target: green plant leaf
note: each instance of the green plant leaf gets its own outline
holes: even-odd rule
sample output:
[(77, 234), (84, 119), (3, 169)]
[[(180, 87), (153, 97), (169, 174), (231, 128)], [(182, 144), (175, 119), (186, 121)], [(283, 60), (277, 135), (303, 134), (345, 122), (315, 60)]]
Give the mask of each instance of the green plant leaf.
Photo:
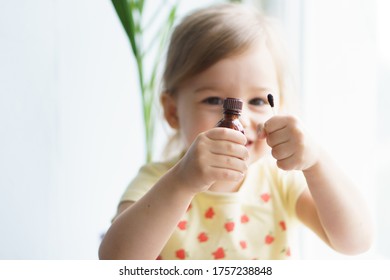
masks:
[[(157, 15), (161, 12), (161, 7), (158, 7), (146, 27), (142, 25), (143, 13), (145, 5), (145, 0), (112, 0), (113, 5), (129, 39), (133, 54), (136, 61), (143, 113), (144, 129), (146, 144), (146, 161), (149, 162), (152, 160), (155, 123), (154, 121), (156, 112), (154, 106), (156, 94), (155, 90), (157, 73), (165, 45), (166, 45), (169, 32), (172, 27), (176, 17), (177, 8), (179, 0), (175, 4), (171, 4), (171, 8), (165, 21), (155, 34), (153, 34), (152, 39), (146, 49), (143, 49), (143, 39), (150, 27), (156, 24)], [(154, 54), (151, 72), (147, 72), (144, 67), (145, 57), (153, 53)], [(164, 4), (168, 0), (164, 0)]]
[(128, 2), (127, 0), (112, 0), (113, 5), (116, 11), (124, 29), (129, 39), (134, 56), (138, 56), (139, 52), (138, 47), (136, 43), (136, 29), (132, 12), (131, 5), (132, 1)]

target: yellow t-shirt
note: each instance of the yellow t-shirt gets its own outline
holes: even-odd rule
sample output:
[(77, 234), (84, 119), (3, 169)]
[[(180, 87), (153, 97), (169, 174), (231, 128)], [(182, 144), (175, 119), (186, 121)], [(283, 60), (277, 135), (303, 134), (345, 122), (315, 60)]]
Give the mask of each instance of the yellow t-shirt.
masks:
[[(291, 171), (287, 172), (279, 169), (271, 159), (260, 159), (249, 167), (248, 171), (239, 191), (232, 193), (224, 193), (208, 191), (200, 193), (195, 196), (186, 212), (181, 219), (169, 240), (159, 256), (160, 259), (199, 259), (203, 260), (214, 259), (288, 259), (294, 257), (294, 230), (297, 220), (295, 209), (296, 202), (299, 196), (307, 186), (304, 176), (301, 171)], [(137, 201), (177, 162), (178, 158), (162, 163), (151, 163), (142, 167), (123, 195), (120, 201)]]

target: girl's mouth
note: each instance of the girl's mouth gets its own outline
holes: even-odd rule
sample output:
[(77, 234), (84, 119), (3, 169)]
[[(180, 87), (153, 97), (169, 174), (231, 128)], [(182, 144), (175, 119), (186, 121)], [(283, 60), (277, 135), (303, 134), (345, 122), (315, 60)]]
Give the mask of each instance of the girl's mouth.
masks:
[(247, 142), (245, 146), (248, 147), (250, 147), (253, 143), (253, 141), (251, 140), (247, 140)]

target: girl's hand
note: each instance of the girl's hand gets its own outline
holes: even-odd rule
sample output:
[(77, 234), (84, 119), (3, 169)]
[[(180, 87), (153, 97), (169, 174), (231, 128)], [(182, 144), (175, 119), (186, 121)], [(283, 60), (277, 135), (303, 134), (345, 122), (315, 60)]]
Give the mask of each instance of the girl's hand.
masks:
[(301, 170), (303, 171), (308, 169), (316, 164), (318, 160), (318, 154), (317, 147), (307, 134), (304, 129), (300, 120), (293, 116), (274, 116), (264, 124), (264, 130), (267, 140), (268, 145), (272, 148), (272, 155), (277, 161), (278, 167), (284, 170)]
[(174, 168), (177, 178), (186, 186), (190, 187), (190, 191), (196, 193), (207, 190), (213, 183), (220, 180), (229, 181), (240, 181), (247, 170), (247, 165), (246, 161), (249, 157), (248, 151), (245, 145), (247, 140), (245, 136), (240, 132), (231, 129), (217, 127), (199, 134), (183, 157)]

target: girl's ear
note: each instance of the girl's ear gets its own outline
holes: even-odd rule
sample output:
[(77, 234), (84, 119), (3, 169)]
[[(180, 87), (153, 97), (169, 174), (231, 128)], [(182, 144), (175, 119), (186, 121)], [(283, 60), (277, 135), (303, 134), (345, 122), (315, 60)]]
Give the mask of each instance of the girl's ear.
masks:
[(179, 127), (179, 122), (177, 114), (177, 110), (176, 99), (170, 94), (166, 92), (163, 92), (161, 96), (161, 101), (163, 108), (164, 112), (164, 116), (171, 128), (176, 129), (180, 128)]

